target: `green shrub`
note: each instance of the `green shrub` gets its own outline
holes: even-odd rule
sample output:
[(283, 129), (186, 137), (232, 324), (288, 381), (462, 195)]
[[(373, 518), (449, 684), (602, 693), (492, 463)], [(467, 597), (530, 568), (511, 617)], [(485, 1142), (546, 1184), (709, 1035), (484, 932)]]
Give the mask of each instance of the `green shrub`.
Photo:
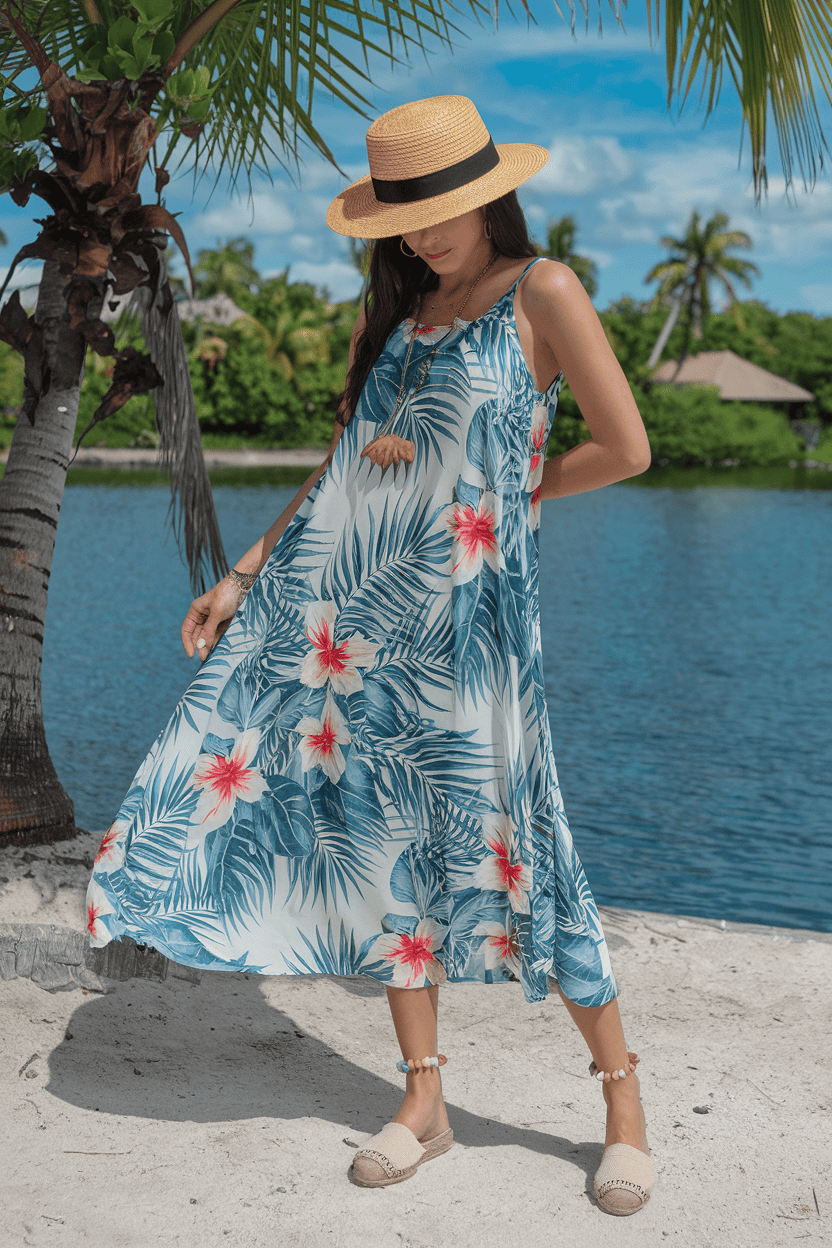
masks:
[(832, 462), (832, 426), (828, 426), (822, 433), (818, 444), (815, 448), (807, 457), (816, 460), (827, 463)]
[(788, 464), (790, 460), (804, 458), (805, 450), (803, 440), (791, 430), (786, 415), (772, 408), (753, 403), (721, 401), (716, 387), (654, 385), (638, 401), (651, 446), (653, 460), (677, 464), (700, 464), (731, 459), (745, 465), (775, 466)]
[[(85, 437), (82, 448), (90, 448), (100, 445), (113, 448), (133, 446), (154, 446), (156, 438), (155, 414), (152, 396), (144, 395), (129, 399), (123, 407), (93, 427)], [(74, 438), (75, 444), (87, 426), (110, 385), (113, 365), (112, 360), (96, 356), (92, 351), (88, 351), (85, 373), (79, 400), (79, 409)]]
[(552, 425), (547, 451), (547, 459), (561, 454), (591, 437), (590, 431), (581, 415), (576, 401), (568, 385), (564, 383), (559, 397), (557, 409)]

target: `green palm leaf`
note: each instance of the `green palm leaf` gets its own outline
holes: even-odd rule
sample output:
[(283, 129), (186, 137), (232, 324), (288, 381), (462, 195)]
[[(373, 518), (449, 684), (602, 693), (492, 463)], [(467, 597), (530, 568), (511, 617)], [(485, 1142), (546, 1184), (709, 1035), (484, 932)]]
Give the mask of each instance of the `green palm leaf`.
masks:
[[(166, 68), (207, 66), (215, 84), (206, 130), (177, 152), (180, 161), (193, 159), (199, 171), (248, 176), (254, 168), (268, 169), (273, 161), (294, 167), (303, 145), (310, 145), (332, 160), (332, 153), (311, 119), (316, 92), (328, 95), (369, 118), (370, 54), (399, 65), (415, 52), (451, 46), (459, 37), (462, 12), (445, 0), (388, 0), (368, 6), (359, 0), (229, 0), (193, 0), (188, 6), (176, 5), (171, 28), (178, 42)], [(758, 196), (767, 186), (767, 119), (770, 109), (786, 182), (797, 172), (811, 182), (821, 167), (826, 146), (815, 91), (832, 101), (832, 0), (645, 0), (651, 31), (664, 38), (669, 104), (685, 105), (697, 85), (708, 116), (717, 105), (726, 78), (737, 93), (751, 144), (754, 181)], [(80, 62), (82, 46), (96, 18), (104, 25), (131, 10), (124, 0), (18, 0), (13, 15), (40, 38), (50, 55), (67, 67)], [(0, 57), (10, 96), (28, 97), (31, 91), (17, 81), (30, 65), (12, 31), (0, 28)], [(481, 0), (466, 0), (469, 13), (478, 19), (492, 12)], [(176, 130), (165, 140), (167, 162), (180, 136)], [(590, 0), (578, 0), (589, 29)], [(611, 5), (616, 22), (621, 23), (621, 7)], [(568, 0), (575, 29), (576, 0)]]
[[(708, 117), (717, 105), (726, 75), (737, 93), (750, 140), (755, 191), (758, 198), (767, 187), (767, 118), (771, 110), (785, 181), (791, 183), (796, 168), (804, 180), (812, 183), (822, 167), (826, 145), (815, 96), (815, 88), (832, 102), (832, 0), (645, 0), (652, 39), (654, 22), (657, 39), (664, 27), (668, 109), (675, 101), (681, 109), (698, 83)], [(589, 30), (590, 0), (578, 0)], [(573, 32), (576, 24), (576, 2), (569, 0)], [(620, 0), (617, 7), (609, 2), (617, 21), (621, 23)], [(598, 0), (599, 21), (605, 6)]]

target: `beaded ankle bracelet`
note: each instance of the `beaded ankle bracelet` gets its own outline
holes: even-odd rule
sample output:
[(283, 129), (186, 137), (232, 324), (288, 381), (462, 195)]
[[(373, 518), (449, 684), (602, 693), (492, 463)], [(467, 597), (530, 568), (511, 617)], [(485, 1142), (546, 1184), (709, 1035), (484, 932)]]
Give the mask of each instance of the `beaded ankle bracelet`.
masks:
[(594, 1060), (589, 1064), (589, 1071), (590, 1075), (603, 1082), (607, 1077), (611, 1080), (622, 1079), (626, 1079), (628, 1074), (633, 1072), (639, 1061), (638, 1055), (634, 1053), (628, 1053), (629, 1064), (631, 1069), (628, 1071), (623, 1068), (613, 1071), (606, 1072), (599, 1069)]
[(419, 1059), (413, 1059), (401, 1060), (396, 1062), (396, 1069), (402, 1073), (408, 1073), (412, 1070), (423, 1068), (438, 1067), (446, 1064), (448, 1059), (445, 1055), (440, 1054), (436, 1056), (430, 1056)]
[(627, 1072), (622, 1068), (614, 1072), (605, 1072), (599, 1069), (593, 1060), (589, 1067), (589, 1073), (599, 1080), (604, 1080), (606, 1074), (610, 1074), (610, 1078), (617, 1077), (621, 1079), (627, 1078)]

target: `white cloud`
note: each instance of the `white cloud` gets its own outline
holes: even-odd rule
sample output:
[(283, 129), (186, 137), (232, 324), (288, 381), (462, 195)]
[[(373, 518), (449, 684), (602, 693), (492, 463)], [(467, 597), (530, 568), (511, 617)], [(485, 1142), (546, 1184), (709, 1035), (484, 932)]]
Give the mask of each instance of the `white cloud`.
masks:
[(592, 260), (601, 269), (608, 267), (615, 259), (614, 255), (608, 252), (586, 247), (579, 245), (578, 252)]
[(289, 282), (308, 282), (319, 288), (326, 287), (334, 301), (343, 301), (357, 296), (361, 288), (361, 276), (353, 265), (339, 260), (321, 261), (322, 262), (302, 261), (292, 262), (289, 274)]
[(297, 233), (292, 235), (289, 241), (289, 247), (293, 253), (301, 253), (307, 255), (320, 251), (320, 240), (310, 235)]
[(196, 219), (191, 228), (203, 234), (215, 235), (221, 238), (243, 234), (266, 235), (275, 235), (287, 233), (293, 228), (294, 218), (281, 197), (270, 191), (255, 191), (247, 201), (231, 201), (204, 214)]
[(832, 315), (832, 283), (802, 285), (798, 291), (814, 313), (820, 316)]
[(661, 45), (652, 48), (646, 31), (626, 34), (619, 30), (611, 14), (605, 20), (605, 33), (599, 38), (592, 21), (587, 34), (581, 20), (576, 23), (576, 37), (570, 33), (568, 21), (562, 22), (553, 17), (551, 27), (514, 23), (509, 28), (504, 18), (497, 30), (485, 24), (468, 38), (464, 27), (461, 36), (454, 36), (454, 51), (450, 55), (435, 41), (430, 41), (427, 62), (413, 56), (413, 65), (391, 67), (389, 61), (377, 56), (371, 58), (371, 79), (378, 93), (401, 92), (403, 80), (407, 83), (408, 93), (416, 99), (417, 88), (424, 88), (423, 94), (472, 93), (466, 88), (469, 75), (473, 75), (477, 93), (489, 91), (488, 80), (479, 77), (483, 66), (488, 67), (492, 80), (495, 68), (511, 62), (574, 59), (602, 63), (608, 60), (630, 59), (640, 55), (659, 56), (663, 49)]
[(529, 190), (532, 194), (550, 191), (563, 195), (582, 196), (623, 183), (631, 177), (636, 167), (635, 161), (614, 136), (595, 136), (588, 138), (576, 135), (565, 138), (555, 138), (549, 148), (549, 159), (546, 165), (529, 183)]
[(782, 179), (771, 178), (768, 197), (755, 207), (751, 175), (737, 167), (736, 148), (702, 141), (696, 144), (682, 143), (655, 153), (646, 153), (641, 159), (637, 184), (599, 202), (602, 218), (597, 234), (603, 241), (621, 243), (657, 243), (661, 234), (682, 234), (694, 208), (706, 219), (718, 210), (727, 213), (732, 227), (747, 232), (753, 240), (753, 258), (757, 261), (821, 258), (832, 254), (832, 185), (827, 181), (819, 182), (810, 194), (796, 189), (787, 198)]

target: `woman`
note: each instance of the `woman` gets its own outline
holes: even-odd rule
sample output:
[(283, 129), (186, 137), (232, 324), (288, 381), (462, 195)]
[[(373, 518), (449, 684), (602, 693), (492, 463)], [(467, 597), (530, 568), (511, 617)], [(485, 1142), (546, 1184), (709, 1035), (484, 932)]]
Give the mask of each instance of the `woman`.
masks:
[[(89, 896), (89, 927), (94, 945), (127, 934), (189, 965), (277, 974), (369, 974), (385, 983), (408, 1086), (395, 1118), (353, 1158), (352, 1178), (365, 1187), (399, 1182), (452, 1145), (436, 1051), (438, 985), (448, 980), (519, 980), (528, 1001), (544, 999), (551, 975), (589, 1048), (607, 1105), (607, 1147), (594, 1186), (609, 1213), (632, 1214), (648, 1200), (654, 1177), (635, 1072), (637, 1057), (626, 1049), (612, 971), (596, 908), (570, 839), (552, 753), (542, 677), (537, 589), (539, 501), (603, 486), (647, 469), (650, 448), (632, 396), (584, 289), (566, 266), (536, 259), (514, 189), (546, 163), (546, 151), (531, 144), (494, 145), (471, 100), (444, 96), (397, 108), (378, 119), (366, 135), (371, 172), (332, 201), (326, 220), (339, 233), (374, 240), (368, 298), (353, 333), (347, 381), (329, 454), (274, 524), (216, 587), (192, 603), (181, 632), (185, 650), (205, 663), (147, 757), (99, 853)], [(562, 378), (567, 377), (591, 432), (591, 440), (543, 463)]]

